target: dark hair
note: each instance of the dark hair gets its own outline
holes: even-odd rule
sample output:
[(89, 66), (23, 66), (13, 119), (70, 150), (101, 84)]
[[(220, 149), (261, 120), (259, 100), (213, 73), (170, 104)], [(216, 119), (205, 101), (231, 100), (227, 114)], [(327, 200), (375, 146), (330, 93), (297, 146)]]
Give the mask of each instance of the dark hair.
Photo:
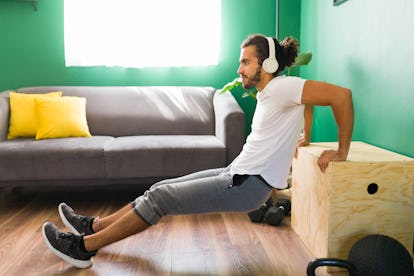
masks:
[[(287, 37), (279, 43), (277, 39), (273, 38), (275, 43), (276, 53), (276, 58), (279, 64), (279, 69), (272, 75), (277, 76), (281, 72), (285, 71), (285, 68), (290, 66), (294, 63), (298, 53), (299, 47), (299, 43), (295, 38), (291, 37)], [(248, 46), (256, 46), (256, 55), (258, 59), (259, 64), (261, 65), (265, 59), (269, 57), (269, 47), (268, 42), (265, 36), (258, 34), (249, 36), (242, 44), (240, 48), (244, 48)]]

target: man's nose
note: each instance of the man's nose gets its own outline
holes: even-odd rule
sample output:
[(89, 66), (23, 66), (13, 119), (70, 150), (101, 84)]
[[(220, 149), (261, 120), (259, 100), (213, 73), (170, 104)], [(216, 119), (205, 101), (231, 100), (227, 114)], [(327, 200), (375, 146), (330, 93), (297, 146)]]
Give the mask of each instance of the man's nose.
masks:
[(242, 74), (242, 68), (241, 64), (238, 68), (237, 72), (239, 75)]

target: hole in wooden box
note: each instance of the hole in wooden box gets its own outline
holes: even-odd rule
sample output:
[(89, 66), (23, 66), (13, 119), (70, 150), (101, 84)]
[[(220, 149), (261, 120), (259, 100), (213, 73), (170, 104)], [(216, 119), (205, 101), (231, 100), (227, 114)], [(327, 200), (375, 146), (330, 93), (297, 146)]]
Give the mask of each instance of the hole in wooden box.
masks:
[(370, 183), (372, 184), (369, 184), (367, 188), (367, 192), (370, 194), (375, 194), (378, 190), (378, 184), (374, 183)]

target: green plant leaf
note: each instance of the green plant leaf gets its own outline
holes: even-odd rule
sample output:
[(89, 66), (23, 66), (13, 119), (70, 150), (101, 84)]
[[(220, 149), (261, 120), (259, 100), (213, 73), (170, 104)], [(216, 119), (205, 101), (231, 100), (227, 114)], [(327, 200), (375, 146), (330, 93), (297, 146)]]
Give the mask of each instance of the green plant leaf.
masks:
[(224, 93), (228, 91), (230, 91), (235, 88), (238, 87), (239, 87), (243, 84), (242, 83), (240, 79), (241, 78), (235, 78), (234, 80), (230, 82), (223, 86), (224, 87), (220, 90), (220, 94)]
[(311, 61), (312, 57), (312, 53), (308, 51), (309, 52), (303, 52), (298, 54), (294, 63), (290, 68), (296, 67), (304, 65), (306, 65)]

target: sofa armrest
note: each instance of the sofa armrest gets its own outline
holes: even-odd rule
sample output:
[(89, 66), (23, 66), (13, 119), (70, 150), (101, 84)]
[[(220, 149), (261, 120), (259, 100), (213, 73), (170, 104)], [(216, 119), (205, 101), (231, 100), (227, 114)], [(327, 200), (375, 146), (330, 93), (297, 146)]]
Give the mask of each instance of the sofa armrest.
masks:
[(227, 151), (227, 164), (231, 163), (240, 152), (245, 142), (245, 117), (243, 111), (231, 93), (220, 94), (219, 90), (216, 90), (213, 101), (215, 116), (215, 124), (216, 136), (225, 144)]
[(8, 93), (4, 92), (0, 94), (0, 141), (6, 140), (7, 138), (8, 129), (9, 123), (9, 111), (10, 113), (9, 100)]

